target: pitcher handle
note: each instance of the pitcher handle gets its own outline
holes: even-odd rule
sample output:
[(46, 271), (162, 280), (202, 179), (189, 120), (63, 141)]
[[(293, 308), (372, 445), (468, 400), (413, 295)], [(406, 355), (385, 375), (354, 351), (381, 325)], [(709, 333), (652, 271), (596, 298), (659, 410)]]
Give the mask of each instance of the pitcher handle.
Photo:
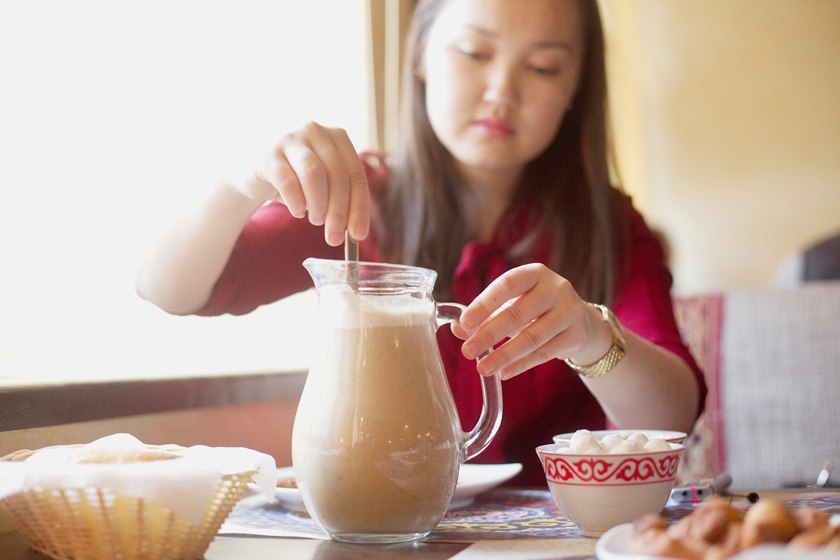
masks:
[[(489, 376), (481, 376), (483, 404), (480, 416), (472, 430), (465, 434), (464, 451), (464, 461), (467, 461), (482, 452), (490, 443), (496, 434), (500, 425), (502, 416), (502, 402), (501, 381), (497, 372)], [(436, 303), (436, 330), (445, 324), (458, 323), (462, 314), (466, 307), (456, 303)], [(479, 360), (488, 354), (489, 350), (476, 358)]]

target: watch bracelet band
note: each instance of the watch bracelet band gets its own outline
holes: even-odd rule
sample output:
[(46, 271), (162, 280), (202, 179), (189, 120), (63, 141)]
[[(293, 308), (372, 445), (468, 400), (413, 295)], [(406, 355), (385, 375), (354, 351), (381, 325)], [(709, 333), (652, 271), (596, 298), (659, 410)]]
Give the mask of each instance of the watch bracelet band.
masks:
[(606, 323), (610, 330), (612, 341), (611, 347), (600, 359), (589, 365), (581, 365), (574, 363), (569, 357), (563, 361), (575, 372), (584, 377), (592, 379), (600, 377), (612, 370), (615, 366), (624, 356), (626, 352), (626, 343), (623, 329), (614, 314), (605, 306), (598, 304), (588, 303), (602, 313), (602, 320)]

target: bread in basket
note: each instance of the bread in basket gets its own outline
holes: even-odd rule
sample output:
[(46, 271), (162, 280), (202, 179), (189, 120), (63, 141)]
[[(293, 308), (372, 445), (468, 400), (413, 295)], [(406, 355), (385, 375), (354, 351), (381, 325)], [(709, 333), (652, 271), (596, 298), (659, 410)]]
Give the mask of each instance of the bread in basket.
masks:
[(0, 509), (26, 538), (32, 548), (52, 558), (63, 560), (184, 560), (201, 558), (233, 507), (243, 495), (249, 483), (255, 481), (266, 498), (273, 496), (275, 466), (272, 457), (249, 449), (145, 445), (128, 434), (116, 434), (85, 445), (56, 446), (34, 451), (25, 450), (0, 458)]

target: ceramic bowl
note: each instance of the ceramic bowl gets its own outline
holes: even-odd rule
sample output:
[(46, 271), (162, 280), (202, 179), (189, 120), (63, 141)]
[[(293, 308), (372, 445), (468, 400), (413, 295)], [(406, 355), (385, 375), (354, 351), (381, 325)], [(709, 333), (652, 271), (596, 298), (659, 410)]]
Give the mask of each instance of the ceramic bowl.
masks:
[(617, 454), (572, 454), (566, 444), (551, 444), (540, 446), (536, 450), (544, 470), (549, 489), (556, 505), (574, 523), (585, 536), (597, 537), (616, 525), (631, 522), (644, 513), (659, 513), (668, 501), (670, 492), (674, 486), (678, 467), (685, 448), (683, 444), (669, 443), (670, 450)]
[[(685, 432), (663, 430), (647, 429), (636, 429), (626, 430), (595, 430), (591, 431), (592, 435), (598, 440), (602, 440), (606, 436), (615, 434), (623, 436), (639, 433), (645, 435), (649, 440), (654, 439), (663, 439), (670, 443), (684, 443), (687, 436)], [(554, 443), (569, 443), (575, 432), (556, 434), (553, 438)]]

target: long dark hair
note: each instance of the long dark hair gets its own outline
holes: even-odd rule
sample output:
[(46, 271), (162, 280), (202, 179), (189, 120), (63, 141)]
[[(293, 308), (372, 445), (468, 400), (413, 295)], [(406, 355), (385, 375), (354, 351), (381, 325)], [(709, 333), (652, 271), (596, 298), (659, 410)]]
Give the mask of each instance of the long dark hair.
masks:
[[(614, 286), (619, 250), (626, 234), (614, 224), (623, 222), (616, 214), (609, 173), (610, 153), (607, 130), (607, 100), (603, 34), (596, 0), (578, 0), (584, 23), (584, 57), (578, 90), (555, 138), (543, 153), (527, 165), (516, 199), (527, 198), (539, 212), (529, 235), (508, 249), (506, 256), (511, 263), (526, 262), (539, 241), (548, 237), (551, 241), (550, 267), (572, 282), (581, 296), (591, 301), (610, 302)], [(451, 282), (464, 246), (475, 233), (460, 180), (453, 167), (450, 155), (434, 134), (426, 112), (425, 84), (416, 74), (432, 23), (447, 0), (419, 0), (407, 38), (402, 80), (401, 143), (394, 154), (389, 181), (381, 202), (382, 227), (389, 237), (381, 244), (387, 260), (431, 268), (439, 272), (436, 296), (447, 297), (451, 292)]]

